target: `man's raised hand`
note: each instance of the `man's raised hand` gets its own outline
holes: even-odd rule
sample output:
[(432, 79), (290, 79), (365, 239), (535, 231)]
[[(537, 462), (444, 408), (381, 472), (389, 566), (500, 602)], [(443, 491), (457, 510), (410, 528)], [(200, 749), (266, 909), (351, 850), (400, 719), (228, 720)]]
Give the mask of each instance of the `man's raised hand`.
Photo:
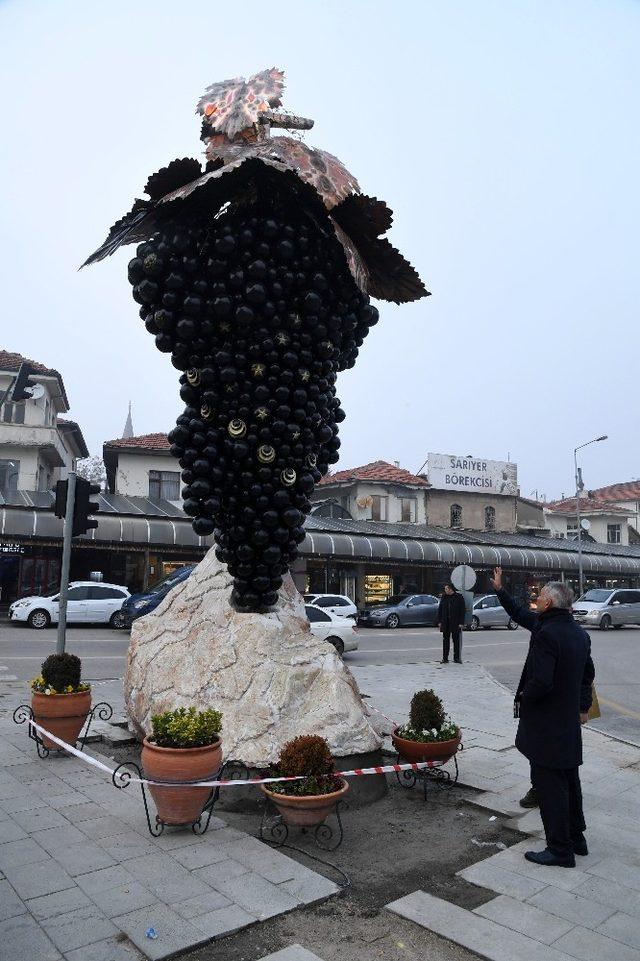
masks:
[(493, 586), (494, 590), (499, 591), (502, 587), (502, 570), (501, 566), (496, 566), (494, 569), (494, 576), (490, 580), (491, 585)]

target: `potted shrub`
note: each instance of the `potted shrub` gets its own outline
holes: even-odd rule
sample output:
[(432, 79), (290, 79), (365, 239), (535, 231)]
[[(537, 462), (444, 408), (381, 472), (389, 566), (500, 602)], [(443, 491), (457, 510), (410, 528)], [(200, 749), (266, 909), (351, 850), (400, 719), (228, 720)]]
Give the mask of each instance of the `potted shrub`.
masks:
[[(222, 766), (222, 753), (220, 733), (222, 725), (222, 715), (216, 710), (197, 711), (195, 707), (182, 708), (152, 716), (152, 734), (144, 738), (141, 758), (145, 776), (153, 780), (167, 782), (192, 782), (213, 780)], [(213, 789), (205, 787), (178, 787), (149, 785), (160, 820), (168, 825), (186, 825), (196, 823)]]
[[(53, 654), (46, 658), (41, 667), (41, 674), (31, 681), (32, 696), (31, 705), (35, 722), (65, 742), (74, 746), (91, 708), (91, 687), (81, 682), (81, 659), (75, 655), (67, 653)], [(44, 747), (50, 750), (60, 750), (60, 746), (45, 735), (41, 735)]]
[(277, 763), (272, 769), (272, 776), (293, 777), (304, 775), (303, 779), (296, 781), (286, 781), (260, 786), (264, 794), (271, 800), (286, 824), (309, 827), (322, 823), (333, 811), (336, 805), (349, 789), (349, 783), (335, 771), (335, 763), (327, 742), (324, 738), (316, 735), (298, 736), (284, 745)]
[(461, 740), (461, 733), (459, 728), (446, 714), (441, 700), (432, 689), (415, 692), (411, 702), (409, 723), (395, 729), (392, 735), (392, 741), (399, 755), (410, 762), (437, 760), (444, 763), (456, 754)]

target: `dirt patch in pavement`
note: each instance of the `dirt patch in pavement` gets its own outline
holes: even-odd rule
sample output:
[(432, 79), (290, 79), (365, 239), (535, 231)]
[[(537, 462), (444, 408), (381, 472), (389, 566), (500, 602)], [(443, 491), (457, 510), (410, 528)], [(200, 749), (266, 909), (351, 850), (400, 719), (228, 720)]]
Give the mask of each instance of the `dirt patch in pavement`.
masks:
[[(400, 786), (394, 776), (389, 776), (389, 795), (372, 805), (343, 813), (344, 842), (335, 852), (318, 851), (310, 837), (291, 832), (287, 843), (299, 849), (281, 848), (284, 853), (341, 885), (345, 880), (331, 865), (343, 871), (350, 881), (340, 893), (322, 904), (303, 908), (256, 925), (186, 954), (190, 961), (254, 961), (297, 941), (326, 961), (425, 961), (466, 961), (476, 956), (383, 909), (389, 902), (420, 889), (470, 910), (496, 896), (457, 877), (456, 872), (498, 851), (498, 845), (512, 846), (523, 837), (503, 826), (507, 818), (500, 814), (491, 822), (491, 812), (466, 803), (476, 792), (456, 785), (450, 788), (431, 783), (425, 804), (420, 784), (409, 790)], [(225, 811), (220, 814), (229, 825), (257, 836), (261, 817), (254, 813), (233, 813)], [(118, 761), (133, 757), (132, 748), (115, 749), (99, 748)]]

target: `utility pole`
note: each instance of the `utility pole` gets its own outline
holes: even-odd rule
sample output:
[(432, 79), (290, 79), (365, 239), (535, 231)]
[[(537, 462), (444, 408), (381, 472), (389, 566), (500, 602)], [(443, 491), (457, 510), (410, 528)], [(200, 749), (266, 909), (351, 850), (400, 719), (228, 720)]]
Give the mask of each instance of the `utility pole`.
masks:
[(56, 652), (61, 653), (65, 652), (66, 632), (67, 600), (74, 515), (76, 480), (76, 472), (70, 472), (67, 479), (65, 513), (63, 531), (63, 548), (60, 586)]
[(580, 493), (583, 486), (580, 472), (577, 461), (577, 452), (583, 448), (597, 442), (605, 441), (608, 435), (602, 435), (584, 444), (580, 445), (574, 449), (574, 463), (575, 479), (576, 501), (577, 534), (578, 542), (578, 566), (579, 588), (579, 597), (584, 593), (584, 589), (582, 544), (581, 539), (582, 533), (580, 507)]

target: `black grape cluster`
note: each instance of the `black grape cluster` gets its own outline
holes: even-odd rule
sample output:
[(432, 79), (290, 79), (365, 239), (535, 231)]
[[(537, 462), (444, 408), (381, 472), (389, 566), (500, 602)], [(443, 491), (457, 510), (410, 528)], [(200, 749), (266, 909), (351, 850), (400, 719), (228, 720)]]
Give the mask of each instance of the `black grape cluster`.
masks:
[(346, 265), (344, 253), (329, 224), (274, 197), (268, 202), (239, 208), (210, 220), (179, 221), (139, 246), (128, 270), (141, 317), (160, 350), (171, 354), (172, 364), (181, 371), (180, 394), (186, 405), (168, 439), (182, 469), (184, 507), (198, 536), (215, 535), (216, 553), (234, 578), (233, 604), (241, 611), (264, 611), (276, 603), (278, 589), (305, 536), (303, 525), (315, 484), (338, 459), (338, 425), (346, 416), (335, 393), (336, 372), (352, 366), (369, 328), (378, 321), (378, 311), (357, 288)]

